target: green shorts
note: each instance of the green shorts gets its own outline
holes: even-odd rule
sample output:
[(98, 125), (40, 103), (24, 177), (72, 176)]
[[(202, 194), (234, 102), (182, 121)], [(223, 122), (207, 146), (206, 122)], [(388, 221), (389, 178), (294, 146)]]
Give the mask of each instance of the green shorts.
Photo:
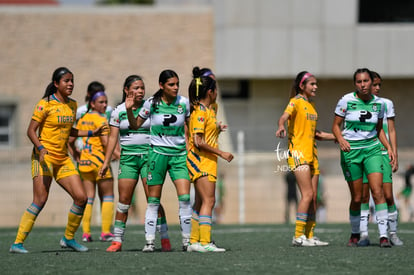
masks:
[(363, 174), (377, 173), (375, 172), (383, 173), (384, 168), (383, 161), (382, 153), (381, 149), (380, 144), (376, 144), (376, 145), (365, 148), (358, 149), (354, 149), (348, 152), (341, 151), (341, 165), (343, 172), (346, 181), (352, 181), (363, 178)]
[[(383, 158), (383, 183), (392, 183), (392, 168), (388, 154), (382, 154)], [(364, 172), (363, 177), (363, 183), (366, 184), (368, 183), (368, 179), (366, 174)]]
[(168, 172), (172, 181), (179, 179), (183, 179), (190, 180), (186, 161), (187, 159), (187, 154), (181, 155), (165, 155), (157, 153), (152, 150), (149, 151), (148, 173), (147, 184), (150, 185), (160, 185), (164, 183), (167, 172)]
[(139, 179), (139, 175), (141, 175), (141, 178), (147, 178), (148, 172), (148, 168), (147, 164), (148, 158), (148, 154), (142, 154), (138, 155), (121, 155), (118, 173), (118, 179), (133, 179), (137, 180)]

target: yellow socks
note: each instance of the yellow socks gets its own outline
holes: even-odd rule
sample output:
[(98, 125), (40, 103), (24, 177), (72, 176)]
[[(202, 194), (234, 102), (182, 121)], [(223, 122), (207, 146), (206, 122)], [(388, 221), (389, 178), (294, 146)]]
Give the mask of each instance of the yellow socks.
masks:
[(295, 234), (295, 238), (297, 238), (305, 234), (305, 230), (306, 222), (308, 218), (308, 214), (306, 213), (297, 213), (296, 216), (296, 221)]
[(79, 226), (81, 222), (83, 213), (84, 212), (84, 208), (75, 204), (73, 204), (69, 212), (68, 217), (68, 222), (65, 231), (65, 235), (64, 235), (67, 240), (70, 240), (74, 238), (75, 233)]
[(190, 239), (190, 243), (196, 243), (200, 241), (200, 237), (199, 218), (199, 214), (194, 209), (192, 213), (191, 224), (191, 230)]
[(92, 211), (93, 209), (94, 198), (88, 198), (88, 201), (84, 210), (82, 221), (82, 227), (83, 233), (86, 233), (90, 234), (91, 222)]
[(212, 218), (213, 217), (209, 216), (200, 215), (199, 220), (199, 224), (200, 240), (200, 244), (205, 245), (210, 243), (211, 241), (211, 232)]
[(111, 233), (111, 227), (113, 219), (114, 209), (114, 201), (113, 203), (114, 197), (112, 196), (108, 196), (103, 198), (101, 213), (102, 223), (101, 227), (102, 229), (102, 233)]
[(37, 204), (32, 203), (26, 210), (22, 216), (21, 219), (16, 237), (14, 244), (15, 243), (23, 243), (32, 229), (35, 221), (38, 215), (42, 209), (43, 208), (36, 205)]

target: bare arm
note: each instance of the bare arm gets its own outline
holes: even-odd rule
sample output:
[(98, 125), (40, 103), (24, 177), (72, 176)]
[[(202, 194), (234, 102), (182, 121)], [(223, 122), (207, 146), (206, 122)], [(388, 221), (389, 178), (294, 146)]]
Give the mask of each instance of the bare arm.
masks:
[(387, 149), (390, 160), (390, 163), (393, 168), (394, 168), (395, 162), (395, 157), (391, 146), (389, 143), (382, 126), (383, 124), (383, 119), (378, 119), (378, 122), (376, 128), (378, 136), (379, 139), (386, 149)]
[(276, 132), (276, 137), (283, 138), (286, 136), (285, 124), (288, 119), (289, 119), (290, 115), (289, 113), (284, 112), (280, 118), (278, 122), (278, 130)]
[(193, 137), (195, 146), (201, 150), (212, 153), (216, 155), (229, 162), (235, 157), (231, 154), (232, 153), (222, 151), (207, 144), (204, 139), (204, 135), (201, 133), (197, 133), (193, 135)]
[(119, 128), (112, 126), (110, 126), (111, 129), (109, 137), (107, 139), (107, 143), (105, 155), (105, 159), (101, 168), (98, 174), (102, 177), (106, 172), (109, 167), (113, 152), (115, 151), (115, 147), (116, 147), (118, 143), (119, 129)]
[(350, 150), (350, 144), (344, 139), (342, 135), (341, 126), (344, 120), (344, 118), (340, 116), (336, 115), (335, 115), (332, 128), (332, 132), (339, 144), (340, 145), (340, 149), (345, 152), (349, 152)]
[[(30, 123), (27, 130), (27, 135), (35, 147), (39, 152), (39, 161), (42, 162), (44, 161), (44, 155), (47, 154), (47, 150), (43, 147), (38, 137), (37, 132), (38, 129), (40, 125), (40, 123), (32, 119), (30, 122)], [(42, 146), (41, 150), (40, 151), (37, 149), (41, 146)]]
[(331, 133), (324, 132), (322, 131), (316, 130), (315, 137), (318, 140), (336, 140), (335, 136)]
[(397, 139), (395, 125), (395, 119), (393, 118), (388, 118), (387, 123), (388, 121), (388, 131), (390, 143), (391, 146), (394, 154), (395, 159), (395, 163), (393, 168), (393, 172), (396, 172), (398, 169), (398, 158)]

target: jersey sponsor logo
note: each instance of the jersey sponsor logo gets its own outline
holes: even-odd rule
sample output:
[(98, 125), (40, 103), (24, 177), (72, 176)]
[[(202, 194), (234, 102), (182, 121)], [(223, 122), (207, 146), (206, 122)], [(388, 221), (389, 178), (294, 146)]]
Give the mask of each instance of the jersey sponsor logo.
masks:
[(58, 122), (59, 123), (73, 123), (73, 116), (57, 116)]
[(200, 122), (204, 122), (205, 121), (204, 117), (200, 117), (200, 116), (196, 119)]
[(176, 116), (172, 114), (165, 114), (164, 117), (163, 125), (165, 126), (169, 126), (177, 121), (177, 116)]

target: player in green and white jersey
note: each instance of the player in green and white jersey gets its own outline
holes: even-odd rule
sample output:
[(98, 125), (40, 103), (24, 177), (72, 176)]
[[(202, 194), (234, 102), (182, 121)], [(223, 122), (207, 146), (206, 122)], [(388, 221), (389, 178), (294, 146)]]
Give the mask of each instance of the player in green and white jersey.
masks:
[[(148, 197), (147, 172), (148, 152), (150, 148), (150, 120), (146, 120), (140, 128), (136, 130), (130, 129), (124, 100), (125, 101), (127, 93), (133, 94), (133, 102), (132, 111), (136, 117), (144, 105), (145, 86), (141, 77), (137, 75), (131, 75), (126, 78), (124, 83), (122, 103), (116, 107), (111, 116), (110, 123), (111, 131), (109, 139), (104, 163), (101, 169), (102, 176), (110, 166), (111, 156), (118, 142), (118, 136), (121, 149), (121, 154), (118, 175), (118, 183), (119, 201), (117, 205), (114, 228), (114, 238), (111, 244), (107, 249), (108, 252), (117, 252), (122, 250), (122, 244), (124, 237), (129, 210), (132, 202), (136, 185), (140, 175), (142, 182), (146, 197)], [(161, 241), (162, 251), (170, 251), (171, 247), (168, 234), (168, 229), (164, 210), (160, 205), (158, 213), (157, 228), (160, 233)]]
[[(383, 174), (383, 189), (388, 208), (388, 225), (390, 240), (391, 244), (397, 246), (403, 245), (403, 243), (397, 235), (398, 217), (398, 212), (394, 200), (392, 180), (392, 173), (398, 171), (398, 161), (397, 142), (395, 126), (395, 114), (394, 105), (392, 101), (386, 98), (380, 98), (383, 100), (385, 108), (383, 122), (383, 129), (389, 141), (395, 156), (395, 165), (391, 168), (387, 151), (382, 144), (382, 152), (384, 169)], [(368, 246), (370, 243), (368, 236), (368, 226), (370, 211), (369, 205), (370, 197), (367, 175), (364, 174), (363, 183), (363, 194), (361, 208), (361, 224), (360, 222), (361, 238), (357, 246)], [(377, 72), (372, 72), (374, 75), (374, 79), (372, 87), (372, 94), (378, 96), (381, 88), (382, 80), (381, 76)]]
[(192, 209), (190, 203), (190, 183), (188, 171), (186, 163), (187, 154), (186, 143), (186, 128), (190, 115), (190, 107), (189, 100), (185, 97), (178, 95), (179, 85), (179, 79), (177, 74), (171, 70), (163, 70), (159, 77), (159, 84), (160, 88), (152, 97), (147, 100), (137, 116), (133, 114), (132, 105), (132, 93), (128, 94), (125, 104), (131, 129), (139, 129), (147, 119), (151, 119), (150, 138), (151, 147), (149, 155), (148, 168), (148, 189), (149, 195), (145, 218), (145, 232), (146, 244), (142, 251), (147, 252), (151, 252), (155, 251), (155, 247), (154, 243), (155, 237), (157, 215), (160, 204), (162, 189), (167, 172), (168, 172), (176, 188), (179, 202), (179, 216), (182, 233), (182, 247), (185, 252), (188, 246), (191, 227), (191, 219)]
[(382, 186), (383, 168), (383, 161), (380, 142), (386, 147), (393, 166), (394, 163), (394, 154), (382, 128), (384, 113), (384, 102), (376, 96), (371, 94), (371, 87), (373, 83), (373, 76), (370, 70), (365, 68), (356, 70), (354, 74), (354, 83), (356, 91), (347, 94), (340, 99), (335, 109), (335, 116), (333, 124), (332, 131), (338, 141), (341, 151), (341, 164), (344, 175), (350, 189), (351, 197), (350, 208), (351, 237), (347, 246), (356, 246), (360, 238), (360, 218), (363, 178), (363, 173), (367, 174), (368, 179), (375, 205), (381, 247), (392, 247), (389, 242), (387, 228), (388, 210)]

